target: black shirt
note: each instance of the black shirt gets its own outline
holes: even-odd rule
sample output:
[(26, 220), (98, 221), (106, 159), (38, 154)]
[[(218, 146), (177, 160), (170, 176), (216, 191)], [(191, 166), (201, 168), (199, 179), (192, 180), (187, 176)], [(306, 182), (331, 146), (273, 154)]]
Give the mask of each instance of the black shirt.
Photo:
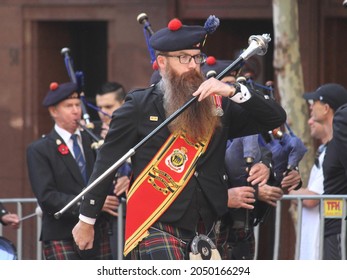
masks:
[[(324, 194), (330, 195), (347, 194), (347, 106), (345, 105), (337, 110), (334, 117), (333, 126), (333, 138), (327, 145), (325, 157), (323, 163), (324, 185)], [(325, 219), (325, 236), (341, 233), (341, 219)]]

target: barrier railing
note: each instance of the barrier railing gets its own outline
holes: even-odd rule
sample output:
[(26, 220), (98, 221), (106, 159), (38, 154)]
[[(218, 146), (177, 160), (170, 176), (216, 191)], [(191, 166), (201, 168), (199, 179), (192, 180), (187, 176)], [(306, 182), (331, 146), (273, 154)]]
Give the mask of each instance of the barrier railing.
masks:
[[(320, 210), (320, 227), (319, 250), (320, 248), (319, 258), (322, 259), (323, 253), (324, 229), (324, 219), (327, 218), (341, 219), (341, 251), (342, 259), (346, 261), (346, 241), (347, 221), (345, 221), (347, 216), (347, 195), (284, 195), (281, 200), (277, 202), (277, 206), (275, 210), (275, 222), (274, 245), (273, 259), (278, 260), (281, 247), (280, 236), (281, 238), (281, 225), (282, 221), (281, 214), (282, 208), (284, 201), (293, 200), (297, 200), (297, 217), (295, 226), (296, 232), (295, 250), (294, 259), (299, 259), (300, 251), (302, 214), (303, 204), (303, 200), (308, 199), (315, 199), (319, 200)], [(35, 217), (36, 225), (36, 229), (32, 230), (35, 224), (32, 220), (30, 224), (29, 232), (36, 231), (31, 238), (35, 244), (32, 244), (36, 251), (36, 260), (42, 260), (42, 246), (39, 237), (41, 229), (41, 218), (36, 214), (35, 210), (37, 206), (37, 200), (34, 198), (14, 198), (10, 199), (0, 199), (0, 202), (4, 204), (6, 208), (9, 207), (15, 207), (15, 211), (21, 220), (21, 227), (17, 230), (6, 230), (6, 233), (12, 232), (11, 236), (16, 235), (16, 239), (17, 259), (23, 259), (23, 254), (24, 236), (29, 237), (23, 224), (27, 220)], [(255, 260), (257, 257), (259, 244), (258, 235), (258, 226), (255, 230), (256, 240), (256, 253)], [(122, 255), (123, 247), (118, 245), (118, 259), (122, 259)], [(117, 233), (119, 243), (123, 245), (123, 235)], [(122, 233), (122, 220), (118, 218), (118, 228)], [(0, 224), (0, 236), (2, 236), (5, 228)], [(119, 208), (119, 217), (122, 217), (123, 207)], [(22, 214), (25, 212), (23, 208), (31, 214)]]
[(347, 195), (284, 195), (281, 200), (277, 202), (275, 224), (275, 231), (274, 250), (273, 259), (277, 260), (279, 256), (280, 246), (280, 236), (282, 203), (286, 200), (297, 200), (297, 208), (296, 231), (295, 254), (294, 259), (299, 259), (300, 251), (302, 216), (303, 200), (308, 199), (312, 199), (319, 200), (320, 216), (319, 245), (319, 259), (322, 259), (323, 255), (324, 229), (324, 221), (326, 218), (341, 219), (341, 255), (343, 260), (346, 260), (346, 233), (347, 201)]
[[(16, 240), (15, 244), (17, 256), (17, 260), (22, 260), (23, 256), (23, 247), (24, 237), (27, 233), (24, 233), (25, 229), (30, 228), (35, 224), (30, 222), (31, 227), (25, 226), (24, 225), (25, 222), (30, 219), (36, 217), (36, 231), (34, 228), (35, 234), (33, 247), (36, 248), (36, 259), (40, 261), (42, 253), (41, 247), (41, 243), (39, 239), (41, 228), (41, 217), (38, 216), (36, 212), (37, 202), (36, 198), (13, 198), (11, 199), (0, 199), (0, 201), (4, 206), (10, 210), (14, 208), (13, 212), (17, 214), (20, 218), (21, 224), (18, 230), (7, 230), (8, 235), (12, 236), (16, 235)], [(7, 235), (3, 235), (4, 231), (4, 226), (0, 225), (0, 236), (8, 237)], [(25, 209), (29, 214), (24, 215)], [(33, 231), (30, 229), (28, 229), (28, 233), (29, 232)]]

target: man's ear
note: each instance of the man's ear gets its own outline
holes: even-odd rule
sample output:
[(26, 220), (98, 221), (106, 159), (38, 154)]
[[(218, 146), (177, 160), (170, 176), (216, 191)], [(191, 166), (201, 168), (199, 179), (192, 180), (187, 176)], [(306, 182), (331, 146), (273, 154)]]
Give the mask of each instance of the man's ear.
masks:
[(334, 114), (334, 110), (331, 108), (329, 104), (325, 103), (324, 104), (325, 113), (324, 111), (325, 115), (326, 114), (331, 111), (332, 113), (333, 114)]
[(165, 57), (160, 55), (158, 55), (156, 59), (157, 63), (159, 67), (160, 68), (164, 68), (166, 63)]
[(52, 117), (54, 117), (56, 112), (56, 107), (54, 106), (49, 106), (48, 109), (49, 112)]

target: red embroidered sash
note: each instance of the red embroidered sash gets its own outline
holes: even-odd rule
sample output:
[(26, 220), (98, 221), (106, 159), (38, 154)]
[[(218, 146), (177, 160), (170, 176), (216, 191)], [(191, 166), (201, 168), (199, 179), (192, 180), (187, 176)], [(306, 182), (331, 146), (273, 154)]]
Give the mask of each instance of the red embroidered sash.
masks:
[(148, 165), (135, 181), (127, 195), (127, 202), (124, 255), (126, 255), (137, 246), (139, 242), (149, 234), (147, 230), (166, 210), (174, 201), (183, 189), (193, 174), (195, 169), (197, 160), (205, 151), (211, 138), (212, 132), (209, 136), (207, 140), (196, 143), (190, 142), (183, 133), (171, 135)]

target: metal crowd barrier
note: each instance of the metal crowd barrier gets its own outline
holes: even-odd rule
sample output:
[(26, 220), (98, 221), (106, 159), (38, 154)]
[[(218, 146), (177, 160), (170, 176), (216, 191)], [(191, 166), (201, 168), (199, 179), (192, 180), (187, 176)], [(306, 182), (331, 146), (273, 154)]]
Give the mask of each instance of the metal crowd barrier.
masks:
[[(41, 243), (39, 239), (41, 228), (41, 217), (38, 216), (36, 212), (37, 202), (36, 198), (13, 198), (11, 199), (0, 199), (0, 201), (6, 208), (10, 208), (13, 205), (15, 205), (16, 210), (11, 212), (15, 213), (20, 217), (21, 224), (18, 230), (14, 229), (10, 231), (16, 235), (16, 242), (15, 246), (18, 260), (22, 260), (23, 254), (23, 242), (24, 238), (23, 237), (25, 233), (23, 227), (24, 229), (24, 222), (32, 218), (36, 217), (36, 236), (35, 234), (36, 241), (36, 245), (34, 246), (36, 249), (36, 259), (41, 261), (42, 251)], [(26, 208), (26, 206), (30, 206), (31, 210), (34, 211), (29, 214), (25, 215), (23, 213), (23, 208)], [(3, 236), (4, 227), (1, 223), (0, 226), (0, 236)], [(8, 236), (4, 236), (6, 238)]]
[(281, 200), (277, 202), (275, 224), (275, 231), (274, 250), (273, 259), (277, 260), (279, 256), (280, 246), (280, 234), (282, 203), (286, 200), (297, 200), (297, 210), (296, 231), (295, 254), (294, 258), (295, 260), (299, 259), (300, 251), (302, 214), (303, 204), (303, 200), (308, 199), (315, 199), (319, 200), (320, 215), (319, 248), (319, 259), (322, 259), (323, 255), (324, 229), (324, 221), (326, 218), (341, 219), (341, 255), (343, 260), (346, 260), (346, 228), (347, 220), (346, 222), (347, 214), (347, 195), (284, 195)]
[[(12, 229), (6, 230), (7, 235), (3, 236), (4, 231), (5, 227), (0, 223), (0, 235), (6, 238), (11, 241), (15, 241), (8, 237), (10, 232), (12, 237), (16, 235), (16, 242), (13, 242), (16, 248), (17, 257), (18, 261), (23, 259), (23, 245), (24, 240), (23, 236), (28, 234), (24, 229), (23, 223), (28, 220), (32, 218), (36, 220), (36, 226), (35, 235), (31, 239), (35, 241), (36, 255), (36, 260), (42, 260), (42, 245), (39, 240), (41, 229), (42, 222), (40, 216), (38, 216), (36, 212), (37, 202), (36, 198), (14, 198), (10, 199), (0, 199), (0, 202), (7, 208), (13, 209), (13, 204), (16, 210), (12, 211), (18, 215), (21, 221), (21, 224), (18, 230)], [(117, 223), (118, 227), (117, 238), (118, 244), (124, 244), (124, 235), (119, 233), (124, 232), (123, 221), (124, 223), (123, 217), (125, 206), (125, 199), (122, 199), (118, 209), (118, 216)], [(119, 260), (123, 259), (123, 246), (118, 246), (117, 256)], [(27, 206), (30, 205), (31, 214), (24, 215), (23, 207)]]
[[(300, 252), (302, 212), (304, 199), (318, 199), (320, 207), (320, 242), (319, 246), (320, 250), (320, 259), (322, 259), (323, 253), (324, 229), (324, 219), (329, 218), (342, 219), (341, 234), (341, 239), (342, 259), (346, 261), (346, 240), (347, 222), (345, 222), (347, 215), (347, 195), (284, 195), (280, 201), (278, 201), (275, 211), (275, 222), (274, 245), (273, 259), (278, 260), (281, 247), (280, 236), (281, 238), (281, 215), (283, 202), (287, 200), (297, 200), (297, 206), (296, 233), (295, 250), (294, 259), (298, 259)], [(42, 246), (39, 237), (41, 229), (41, 218), (35, 212), (27, 215), (23, 215), (23, 206), (29, 204), (33, 210), (37, 205), (37, 200), (34, 198), (13, 198), (11, 199), (0, 199), (0, 202), (4, 204), (6, 208), (14, 204), (16, 207), (16, 212), (22, 221), (21, 223), (30, 218), (34, 218), (36, 215), (36, 232), (34, 237), (35, 239), (36, 257), (37, 261), (42, 259)], [(23, 254), (23, 235), (28, 233), (23, 232), (23, 226), (22, 224), (18, 230), (11, 230), (12, 232), (16, 232), (16, 239), (17, 259), (21, 261)], [(117, 239), (120, 245), (124, 243), (123, 234), (119, 234), (119, 232), (123, 232), (123, 220), (119, 217), (123, 217), (123, 213), (125, 205), (124, 201), (121, 202), (119, 210)], [(255, 231), (256, 245), (255, 260), (257, 257), (259, 244), (258, 240), (259, 228), (256, 226)], [(123, 246), (118, 246), (118, 258), (119, 260), (123, 259)], [(3, 233), (3, 227), (0, 223), (0, 237)], [(332, 207), (330, 214), (327, 208), (327, 205)]]

